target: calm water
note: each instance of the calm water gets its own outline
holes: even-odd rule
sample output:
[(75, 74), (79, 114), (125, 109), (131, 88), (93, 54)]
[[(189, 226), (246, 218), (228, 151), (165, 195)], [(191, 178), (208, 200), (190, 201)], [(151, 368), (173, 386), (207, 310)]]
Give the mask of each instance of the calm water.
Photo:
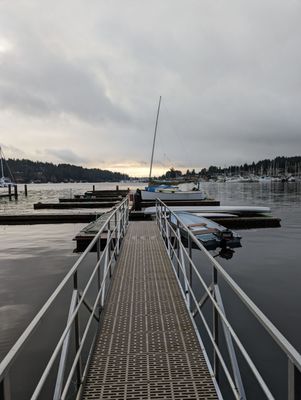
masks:
[[(301, 304), (300, 281), (301, 275), (299, 251), (301, 236), (301, 183), (260, 184), (256, 183), (243, 184), (205, 183), (204, 187), (211, 196), (220, 200), (222, 205), (247, 205), (270, 206), (274, 215), (282, 219), (281, 228), (248, 230), (241, 231), (243, 247), (236, 250), (234, 257), (230, 260), (218, 259), (221, 263), (252, 299), (299, 351), (301, 351)], [(73, 253), (74, 245), (72, 239), (84, 224), (64, 224), (60, 225), (0, 226), (0, 354), (1, 360), (74, 262), (79, 256)], [(274, 347), (266, 344), (267, 340), (259, 327), (249, 314), (230, 295), (225, 297), (225, 304), (228, 314), (234, 321), (234, 325), (263, 371), (267, 374), (267, 381), (274, 383), (276, 398), (283, 399), (284, 388), (277, 383), (277, 377), (287, 372), (282, 367), (278, 367), (278, 354)], [(29, 195), (26, 199), (20, 189), (20, 196), (18, 202), (0, 199), (0, 213), (32, 212), (32, 203), (39, 201), (57, 201), (57, 197), (67, 197), (92, 189), (92, 184), (50, 184), (46, 185), (28, 185)], [(103, 189), (115, 188), (116, 184), (96, 184), (96, 188)], [(119, 184), (120, 188), (128, 188), (127, 184)]]

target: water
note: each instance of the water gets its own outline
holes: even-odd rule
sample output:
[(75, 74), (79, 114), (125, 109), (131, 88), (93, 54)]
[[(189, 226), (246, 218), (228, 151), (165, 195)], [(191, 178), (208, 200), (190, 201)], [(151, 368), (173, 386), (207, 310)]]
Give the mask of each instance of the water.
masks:
[[(301, 183), (279, 183), (269, 184), (247, 183), (203, 183), (210, 196), (220, 200), (222, 205), (249, 205), (268, 206), (272, 208), (273, 215), (282, 219), (281, 228), (248, 230), (241, 231), (243, 247), (235, 250), (234, 256), (231, 260), (219, 259), (219, 261), (250, 297), (299, 351), (301, 351), (301, 310), (299, 245), (301, 238), (301, 210), (300, 206), (301, 190)], [(73, 253), (74, 245), (72, 239), (84, 224), (64, 224), (58, 225), (0, 226), (0, 358), (1, 360), (73, 264), (79, 255)], [(268, 380), (276, 385), (276, 398), (283, 398), (283, 388), (277, 385), (277, 379), (287, 372), (277, 366), (278, 355), (277, 350), (266, 344), (266, 339), (260, 329), (243, 307), (233, 303), (230, 295), (225, 300), (225, 305), (229, 315), (235, 320), (235, 327), (242, 336), (264, 372), (268, 374)], [(20, 190), (19, 202), (0, 199), (0, 209), (2, 213), (32, 213), (32, 203), (39, 201), (57, 201), (57, 197), (68, 197), (92, 189), (92, 184), (45, 184), (28, 186), (29, 197), (25, 198)], [(96, 184), (96, 189), (113, 189), (117, 184)], [(120, 189), (127, 188), (128, 184), (119, 184)]]

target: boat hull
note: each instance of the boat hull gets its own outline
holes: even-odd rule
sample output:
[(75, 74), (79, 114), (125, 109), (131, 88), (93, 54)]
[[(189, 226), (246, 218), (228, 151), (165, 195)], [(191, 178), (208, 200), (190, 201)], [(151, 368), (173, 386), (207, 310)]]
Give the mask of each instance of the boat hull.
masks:
[[(223, 226), (212, 221), (207, 218), (201, 217), (194, 214), (183, 212), (179, 212), (175, 214), (185, 226), (186, 225), (195, 236), (203, 245), (207, 250), (214, 250), (218, 248), (236, 248), (241, 247), (241, 237), (238, 233), (231, 231)], [(186, 230), (180, 228), (182, 236), (187, 237), (188, 235)], [(176, 225), (176, 219), (172, 214), (171, 218), (171, 222)]]
[(183, 191), (184, 192), (178, 191), (169, 191), (171, 192), (165, 191), (160, 191), (154, 192), (145, 190), (141, 190), (141, 199), (142, 201), (153, 200), (159, 199), (163, 201), (170, 201), (174, 200), (175, 201), (202, 200), (206, 199), (206, 195), (203, 192), (199, 191), (189, 191), (187, 192)]

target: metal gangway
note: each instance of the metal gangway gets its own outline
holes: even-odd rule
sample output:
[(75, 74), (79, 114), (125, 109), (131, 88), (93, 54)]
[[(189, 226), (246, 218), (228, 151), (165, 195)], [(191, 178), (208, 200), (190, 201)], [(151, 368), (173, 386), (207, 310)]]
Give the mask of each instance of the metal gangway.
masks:
[[(16, 384), (13, 370), (29, 342), (40, 331), (44, 320), (51, 317), (51, 311), (57, 303), (58, 298), (62, 297), (67, 308), (66, 319), (59, 335), (53, 343), (53, 349), (38, 376), (33, 377), (32, 388), (19, 399), (55, 399), (106, 398), (97, 392), (100, 382), (95, 382), (96, 392), (89, 392), (89, 385), (95, 371), (103, 377), (102, 367), (98, 365), (99, 352), (107, 358), (103, 351), (106, 343), (101, 333), (111, 332), (110, 320), (118, 321), (117, 333), (127, 321), (125, 301), (120, 296), (116, 301), (116, 294), (126, 296), (125, 290), (120, 290), (122, 282), (128, 287), (133, 281), (135, 291), (139, 285), (141, 269), (147, 272), (143, 281), (154, 279), (151, 275), (153, 266), (160, 269), (155, 270), (157, 288), (161, 282), (173, 287), (174, 301), (177, 305), (174, 315), (178, 312), (185, 318), (180, 333), (182, 344), (186, 349), (186, 361), (192, 363), (190, 345), (197, 346), (205, 364), (186, 365), (190, 372), (196, 371), (193, 383), (195, 390), (194, 395), (184, 394), (183, 379), (179, 379), (179, 391), (175, 392), (176, 382), (172, 389), (171, 395), (160, 398), (182, 399), (187, 398), (212, 398), (239, 399), (256, 398), (278, 399), (279, 395), (267, 383), (227, 317), (226, 310), (222, 296), (225, 287), (246, 307), (279, 348), (286, 363), (286, 374), (281, 377), (287, 386), (285, 398), (292, 400), (301, 399), (301, 356), (236, 283), (219, 263), (202, 245), (190, 231), (164, 203), (158, 200), (156, 210), (156, 225), (152, 222), (131, 222), (129, 230), (129, 199), (125, 199), (109, 217), (85, 251), (79, 258), (4, 359), (0, 365), (0, 400), (14, 400), (16, 393)], [(175, 347), (181, 345), (176, 335), (169, 342), (157, 340), (156, 336), (146, 345), (139, 340), (133, 343), (135, 349), (152, 345), (159, 355), (149, 365), (164, 370), (160, 353), (161, 346), (169, 346), (172, 358)], [(246, 366), (257, 384), (262, 397), (253, 397), (245, 383)], [(132, 397), (116, 395), (112, 390), (107, 398), (152, 398), (149, 394), (139, 396), (139, 380), (132, 382)], [(173, 304), (159, 293), (157, 307), (163, 325), (169, 322), (162, 317), (162, 309)], [(200, 384), (200, 368), (205, 373), (207, 396)], [(185, 344), (183, 332), (191, 326), (194, 332)], [(114, 357), (116, 368), (122, 369), (121, 357), (115, 350)], [(205, 262), (210, 268), (210, 280), (202, 274)], [(147, 255), (151, 260), (148, 271), (141, 263)], [(105, 247), (101, 249), (101, 238), (104, 233), (108, 234)], [(138, 362), (140, 350), (138, 350), (137, 365), (132, 368), (136, 371), (144, 366)], [(113, 317), (117, 302), (122, 310)], [(146, 296), (143, 288), (137, 291), (137, 295)], [(170, 370), (166, 379), (170, 385), (171, 374)], [(135, 268), (127, 275), (127, 271), (133, 264)], [(121, 348), (126, 347), (125, 342), (120, 341)], [(196, 253), (202, 255), (201, 264)], [(165, 264), (166, 268), (160, 271), (161, 264)], [(96, 246), (96, 252), (91, 252)]]

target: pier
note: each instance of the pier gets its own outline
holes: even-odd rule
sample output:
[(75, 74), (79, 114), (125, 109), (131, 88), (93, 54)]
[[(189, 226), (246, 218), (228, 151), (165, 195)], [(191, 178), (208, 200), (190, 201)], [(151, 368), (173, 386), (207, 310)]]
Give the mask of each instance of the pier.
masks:
[[(245, 308), (245, 313), (250, 313), (282, 354), (283, 368), (286, 372), (282, 377), (288, 400), (300, 400), (301, 386), (301, 356), (297, 351), (234, 281), (227, 272), (196, 238), (186, 225), (177, 220), (177, 224), (171, 224), (169, 216), (172, 212), (165, 203), (157, 201), (156, 221), (129, 221), (129, 205), (127, 197), (103, 221), (91, 242), (0, 364), (0, 400), (12, 400), (12, 388), (16, 388), (13, 372), (19, 356), (34, 333), (38, 334), (42, 321), (50, 317), (50, 309), (54, 310), (61, 295), (67, 308), (66, 318), (62, 326), (55, 325), (60, 332), (52, 349), (47, 351), (46, 359), (37, 379), (33, 381), (30, 394), (22, 393), (23, 398), (52, 400), (74, 399), (93, 400), (161, 399), (175, 400), (190, 399), (248, 399), (248, 390), (255, 386), (263, 398), (274, 399), (276, 394), (268, 381), (260, 372), (227, 316), (227, 310), (223, 301), (223, 290), (225, 285)], [(206, 266), (211, 272), (211, 280), (205, 279), (202, 272)], [(196, 248), (202, 256), (201, 263), (192, 255)], [(184, 245), (180, 231), (185, 229), (188, 239)], [(247, 388), (245, 383), (249, 378), (245, 370), (252, 376), (252, 385)], [(79, 277), (88, 268), (90, 273), (82, 282)], [(101, 239), (106, 232), (106, 244), (102, 248)], [(97, 252), (91, 253), (95, 245)]]
[[(18, 199), (18, 188), (17, 184), (8, 184), (6, 188), (7, 188), (7, 192), (6, 193), (4, 192), (0, 193), (0, 198), (4, 198), (8, 197), (10, 201), (13, 197), (16, 199)], [(13, 191), (12, 193), (12, 189), (13, 187)]]
[(105, 307), (100, 334), (97, 338), (95, 348), (84, 387), (82, 399), (195, 399), (218, 399), (213, 380), (188, 313), (176, 279), (170, 266), (170, 262), (156, 222), (132, 222), (129, 226), (120, 255), (117, 269), (108, 300)]

